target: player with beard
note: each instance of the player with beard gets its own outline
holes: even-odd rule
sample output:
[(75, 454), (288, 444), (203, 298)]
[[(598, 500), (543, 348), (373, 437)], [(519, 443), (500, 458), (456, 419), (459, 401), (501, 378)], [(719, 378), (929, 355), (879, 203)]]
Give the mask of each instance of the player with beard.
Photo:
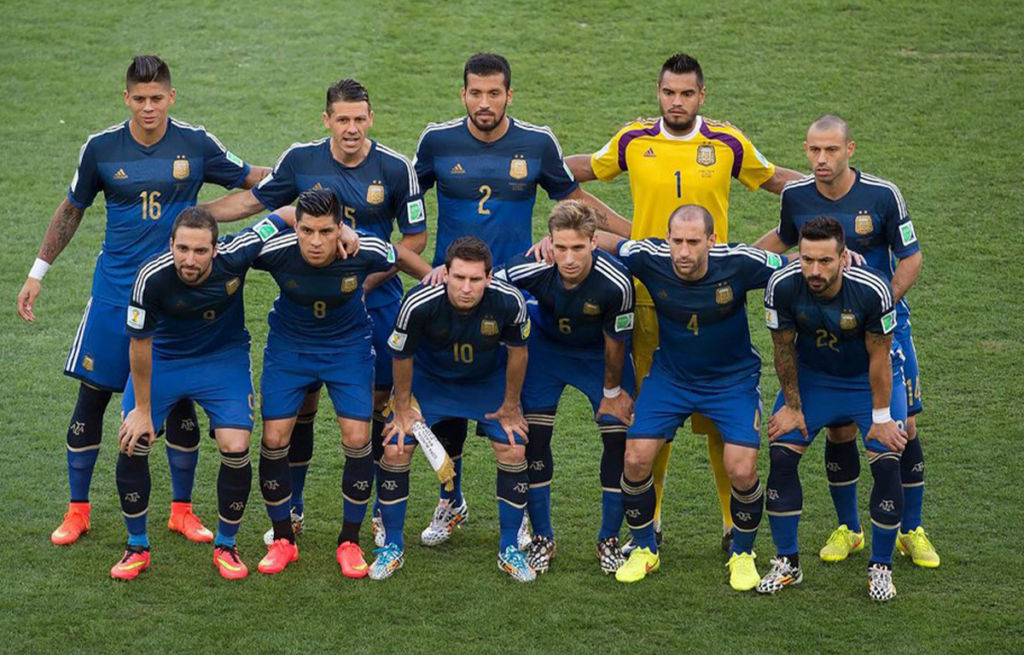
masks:
[[(438, 205), (437, 238), (433, 264), (440, 268), (449, 245), (459, 237), (470, 235), (480, 238), (491, 250), (495, 267), (532, 247), (532, 214), (539, 185), (553, 200), (576, 199), (598, 210), (599, 228), (628, 237), (630, 225), (603, 203), (581, 189), (564, 161), (561, 148), (551, 129), (512, 118), (506, 112), (513, 99), (510, 64), (503, 56), (479, 52), (466, 61), (461, 96), (467, 115), (446, 122), (429, 124), (420, 137), (414, 162), (420, 188), (425, 192), (436, 185)], [(454, 491), (443, 490), (433, 521), (421, 536), (425, 546), (439, 545), (450, 537), (452, 529), (465, 521), (468, 511), (461, 492), (461, 456), (466, 434), (465, 421), (444, 421), (433, 429), (457, 466)], [(435, 278), (443, 277), (443, 268), (435, 270)]]
[[(628, 171), (633, 204), (631, 239), (662, 238), (665, 234), (667, 217), (682, 204), (693, 204), (706, 208), (714, 218), (714, 231), (720, 243), (728, 242), (728, 210), (731, 181), (734, 177), (750, 190), (763, 189), (779, 194), (786, 182), (801, 177), (797, 172), (773, 165), (754, 146), (743, 132), (727, 122), (709, 119), (699, 114), (706, 92), (702, 68), (697, 60), (687, 54), (676, 54), (664, 62), (659, 75), (657, 90), (661, 114), (659, 118), (633, 121), (622, 128), (597, 153), (570, 156), (565, 160), (580, 183), (597, 179), (607, 182)], [(637, 381), (641, 382), (651, 368), (654, 351), (658, 343), (658, 322), (653, 300), (643, 285), (637, 283), (636, 320), (632, 339)], [(729, 553), (733, 527), (730, 511), (731, 484), (723, 463), (724, 443), (714, 425), (699, 413), (693, 417), (692, 427), (695, 433), (708, 435), (709, 458), (717, 487), (724, 525), (723, 550)], [(669, 442), (660, 452), (653, 472), (657, 499), (656, 523), (659, 540), (663, 487), (671, 446)]]

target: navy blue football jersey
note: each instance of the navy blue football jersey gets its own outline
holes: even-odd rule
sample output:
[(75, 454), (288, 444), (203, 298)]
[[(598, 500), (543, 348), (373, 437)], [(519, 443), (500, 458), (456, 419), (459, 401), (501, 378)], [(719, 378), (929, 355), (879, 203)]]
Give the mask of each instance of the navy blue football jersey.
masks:
[(496, 142), (485, 143), (473, 137), (467, 126), (468, 116), (443, 123), (430, 123), (420, 137), (414, 162), (420, 186), (425, 190), (437, 185), (438, 215), (434, 266), (442, 264), (449, 243), (462, 236), (471, 235), (479, 237), (491, 248), (494, 262), (499, 266), (532, 246), (532, 218), (538, 184), (555, 200), (560, 200), (573, 192), (579, 185), (565, 164), (559, 143), (549, 128), (534, 125), (510, 118), (508, 132)]
[(796, 330), (796, 357), (800, 366), (841, 378), (863, 378), (869, 371), (869, 359), (865, 343), (865, 333), (892, 334), (897, 322), (890, 285), (882, 274), (872, 269), (854, 267), (842, 273), (843, 279), (839, 293), (831, 299), (819, 298), (812, 293), (801, 272), (800, 261), (794, 261), (773, 275), (767, 286), (764, 299), (767, 325), (772, 330)]
[(275, 215), (271, 215), (238, 233), (220, 238), (209, 276), (199, 285), (188, 285), (179, 278), (171, 252), (160, 255), (143, 265), (139, 271), (127, 310), (127, 332), (133, 337), (141, 338), (153, 336), (153, 351), (166, 359), (199, 356), (235, 346), (249, 347), (250, 337), (244, 325), (243, 289), (247, 273), (268, 239), (288, 226)]
[(78, 165), (67, 194), (69, 202), (79, 208), (89, 207), (99, 192), (103, 191), (106, 207), (106, 224), (103, 245), (97, 261), (91, 295), (123, 307), (128, 302), (140, 263), (166, 250), (173, 223), (182, 210), (196, 204), (202, 183), (209, 182), (230, 188), (240, 185), (249, 174), (250, 166), (230, 152), (202, 126), (196, 127), (169, 117), (167, 131), (159, 142), (150, 146), (142, 146), (130, 135), (129, 120), (90, 136), (80, 150)]
[[(401, 234), (416, 234), (426, 230), (426, 215), (419, 184), (411, 162), (401, 154), (373, 140), (368, 156), (355, 167), (347, 167), (338, 162), (331, 153), (329, 136), (313, 142), (293, 144), (279, 159), (270, 175), (265, 178), (252, 190), (257, 199), (270, 211), (293, 202), (301, 192), (318, 187), (333, 190), (343, 206), (343, 220), (352, 227), (387, 242), (391, 241), (393, 227), (396, 221)], [(397, 275), (373, 290), (365, 300), (371, 309), (398, 302), (402, 296), (402, 284)]]
[(376, 237), (360, 236), (360, 248), (356, 256), (345, 259), (338, 258), (326, 266), (317, 267), (306, 262), (301, 253), (297, 235), (291, 229), (270, 238), (252, 267), (270, 272), (279, 286), (280, 292), (268, 317), (269, 326), (268, 345), (304, 352), (333, 352), (361, 343), (370, 348), (371, 324), (363, 298), (362, 285), (368, 274), (388, 271), (395, 265), (396, 257), (394, 246)]
[(566, 289), (556, 266), (522, 255), (515, 256), (496, 275), (531, 295), (537, 302), (539, 310), (535, 328), (547, 338), (564, 349), (603, 352), (605, 334), (617, 340), (627, 340), (632, 332), (635, 302), (632, 279), (627, 269), (612, 256), (600, 251), (595, 251), (592, 269), (586, 278), (574, 288)]
[(523, 296), (515, 287), (499, 279), (492, 279), (480, 303), (467, 313), (460, 312), (449, 302), (446, 284), (431, 287), (420, 284), (410, 290), (403, 301), (394, 329), (387, 343), (394, 358), (402, 359), (415, 356), (416, 376), (425, 375), (448, 380), (476, 380), (489, 377), (505, 367), (507, 360), (505, 345), (521, 346), (526, 344), (530, 331), (530, 322)]
[[(865, 257), (866, 264), (891, 282), (897, 261), (918, 252), (920, 248), (916, 232), (899, 189), (891, 182), (854, 170), (857, 180), (846, 195), (834, 201), (822, 195), (816, 187), (813, 175), (787, 183), (781, 195), (780, 221), (776, 233), (787, 246), (797, 245), (801, 228), (816, 216), (826, 215), (835, 218), (844, 226), (847, 247)], [(896, 306), (899, 313), (910, 313), (904, 299)]]
[(698, 281), (683, 281), (674, 271), (669, 244), (663, 239), (650, 238), (640, 241), (625, 241), (619, 245), (619, 255), (629, 269), (650, 292), (658, 318), (659, 343), (653, 360), (681, 380), (723, 387), (760, 372), (760, 355), (751, 342), (746, 310), (746, 295), (749, 290), (764, 288), (773, 272), (782, 266), (782, 256), (744, 245), (719, 245), (709, 249), (707, 274)]

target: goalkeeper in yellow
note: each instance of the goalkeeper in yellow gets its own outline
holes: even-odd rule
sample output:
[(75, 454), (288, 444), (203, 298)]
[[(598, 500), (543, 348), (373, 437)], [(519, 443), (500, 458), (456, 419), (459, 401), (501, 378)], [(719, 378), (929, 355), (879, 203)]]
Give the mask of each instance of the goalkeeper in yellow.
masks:
[[(675, 54), (662, 65), (657, 86), (661, 118), (635, 121), (625, 126), (602, 148), (592, 155), (575, 155), (565, 159), (579, 183), (597, 179), (607, 182), (628, 171), (634, 209), (630, 237), (635, 240), (666, 235), (669, 215), (680, 205), (693, 204), (706, 208), (713, 215), (715, 232), (723, 243), (728, 241), (728, 210), (731, 181), (734, 177), (751, 190), (762, 188), (778, 195), (787, 181), (801, 177), (794, 171), (774, 166), (761, 154), (741, 131), (728, 123), (708, 119), (698, 114), (706, 96), (703, 73), (699, 63), (687, 54)], [(644, 286), (636, 281), (636, 318), (633, 336), (633, 350), (638, 386), (649, 371), (658, 341), (658, 323), (652, 300)], [(708, 435), (708, 450), (722, 512), (724, 529), (723, 550), (730, 551), (732, 532), (730, 509), (731, 484), (723, 466), (723, 442), (714, 425), (700, 414), (693, 416), (692, 426), (695, 433)], [(661, 540), (661, 510), (665, 477), (672, 444), (665, 444), (653, 466), (657, 501), (655, 521), (657, 539)]]

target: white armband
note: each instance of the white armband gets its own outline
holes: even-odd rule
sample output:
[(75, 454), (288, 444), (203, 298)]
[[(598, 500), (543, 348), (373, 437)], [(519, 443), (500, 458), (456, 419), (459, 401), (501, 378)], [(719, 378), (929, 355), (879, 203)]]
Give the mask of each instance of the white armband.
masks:
[(872, 409), (872, 422), (875, 424), (884, 424), (892, 421), (891, 415), (889, 407), (881, 409)]
[(51, 264), (45, 261), (40, 258), (36, 258), (34, 263), (30, 270), (28, 277), (41, 281), (42, 281), (45, 275), (50, 268)]

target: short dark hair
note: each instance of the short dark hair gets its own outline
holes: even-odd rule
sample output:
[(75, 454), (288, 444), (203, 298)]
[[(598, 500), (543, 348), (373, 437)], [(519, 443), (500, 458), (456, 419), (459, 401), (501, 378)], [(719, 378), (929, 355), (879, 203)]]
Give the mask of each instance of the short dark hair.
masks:
[(456, 239), (448, 246), (445, 255), (445, 267), (450, 270), (452, 263), (456, 258), (470, 262), (484, 262), (485, 273), (490, 273), (492, 269), (492, 257), (490, 249), (485, 242), (475, 236), (464, 236)]
[(809, 130), (828, 130), (837, 127), (841, 130), (846, 144), (852, 140), (850, 128), (848, 122), (840, 116), (832, 114), (825, 114), (816, 119), (811, 125)]
[(673, 222), (679, 220), (699, 220), (703, 222), (705, 235), (710, 237), (714, 232), (714, 221), (713, 217), (707, 209), (702, 206), (694, 204), (684, 204), (675, 209), (669, 217), (668, 225), (670, 230)]
[(578, 200), (565, 200), (556, 204), (549, 215), (548, 222), (549, 232), (552, 233), (556, 230), (573, 230), (583, 235), (588, 239), (592, 239), (596, 233), (598, 220), (596, 210)]
[(208, 210), (200, 206), (193, 206), (185, 209), (180, 213), (173, 223), (171, 235), (173, 241), (179, 228), (183, 227), (197, 229), (205, 229), (210, 231), (212, 235), (212, 240), (215, 244), (219, 236), (219, 230), (217, 221)]
[(341, 205), (334, 191), (330, 189), (318, 188), (305, 191), (299, 195), (296, 210), (296, 222), (301, 221), (304, 216), (331, 216), (336, 224), (340, 223), (341, 217)]
[(659, 74), (659, 84), (666, 73), (678, 74), (695, 73), (698, 86), (703, 88), (704, 84), (704, 78), (702, 69), (699, 63), (695, 58), (683, 53), (677, 53), (667, 59), (664, 63)]
[(819, 215), (806, 223), (801, 230), (800, 235), (800, 241), (806, 240), (811, 241), (824, 241), (832, 239), (836, 240), (841, 253), (845, 247), (845, 235), (843, 226), (838, 220), (830, 216), (824, 215)]
[(158, 57), (153, 55), (142, 55), (134, 57), (126, 72), (126, 88), (142, 83), (160, 83), (171, 86), (171, 77), (168, 65)]
[(336, 82), (327, 89), (325, 111), (329, 116), (332, 112), (332, 105), (337, 102), (366, 102), (369, 108), (371, 104), (368, 92), (364, 86), (356, 80), (351, 78), (345, 78)]
[(471, 56), (467, 61), (464, 68), (464, 87), (468, 86), (468, 75), (472, 74), (480, 76), (488, 76), (498, 74), (502, 74), (504, 78), (504, 84), (507, 91), (510, 87), (511, 83), (511, 70), (510, 65), (507, 59), (501, 55), (490, 53), (478, 53)]

